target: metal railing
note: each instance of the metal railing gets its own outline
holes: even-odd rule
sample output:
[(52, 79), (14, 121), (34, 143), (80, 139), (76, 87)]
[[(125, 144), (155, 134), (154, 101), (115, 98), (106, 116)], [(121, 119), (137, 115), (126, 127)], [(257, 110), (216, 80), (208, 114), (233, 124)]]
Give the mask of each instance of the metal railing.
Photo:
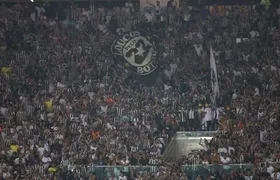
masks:
[[(208, 165), (196, 164), (191, 164), (187, 165), (183, 165), (181, 168), (181, 172), (190, 179), (193, 180), (197, 178), (197, 176), (199, 176), (203, 179), (205, 179), (214, 174), (227, 175), (229, 175), (232, 171), (245, 172), (253, 172), (254, 168), (254, 164), (229, 164), (225, 165), (215, 164)], [(156, 173), (162, 170), (162, 166), (87, 166), (85, 169), (85, 166), (69, 166), (68, 170), (73, 171), (78, 169), (81, 173), (81, 169), (82, 169), (86, 170), (88, 175), (92, 174), (94, 173), (97, 177), (97, 179), (105, 179), (114, 176), (114, 177), (118, 177), (121, 173), (127, 176), (129, 176), (131, 173), (136, 172), (142, 175), (153, 173)]]
[(184, 132), (182, 131), (178, 131), (177, 133), (177, 137), (213, 137), (216, 133), (218, 131), (188, 131)]
[(207, 165), (197, 164), (193, 164), (191, 165), (184, 165), (182, 166), (182, 170), (191, 180), (196, 179), (199, 175), (202, 179), (206, 179), (210, 177), (208, 176), (213, 176), (214, 174), (225, 175), (229, 175), (232, 171), (247, 172), (252, 172), (254, 167), (252, 164), (231, 164), (225, 165), (215, 164)]

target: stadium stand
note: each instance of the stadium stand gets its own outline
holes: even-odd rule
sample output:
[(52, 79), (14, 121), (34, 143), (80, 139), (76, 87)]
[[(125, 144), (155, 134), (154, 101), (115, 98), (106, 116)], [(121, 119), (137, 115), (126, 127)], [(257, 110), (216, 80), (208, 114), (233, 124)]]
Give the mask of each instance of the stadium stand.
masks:
[[(0, 8), (0, 127), (1, 136), (0, 143), (0, 180), (16, 179), (34, 180), (55, 179), (141, 180), (158, 179), (176, 180), (233, 179), (280, 179), (279, 162), (280, 119), (279, 115), (280, 35), (280, 9), (274, 2), (249, 4), (222, 5), (198, 3), (194, 5), (170, 0), (167, 4), (148, 2), (149, 8), (139, 9), (140, 3), (128, 1), (123, 3), (113, 1), (105, 6), (100, 3), (54, 3), (50, 2), (2, 4)], [(113, 44), (124, 38), (129, 33), (132, 37), (130, 41), (133, 45), (124, 45), (120, 56), (111, 53)], [(148, 58), (151, 51), (156, 59)], [(142, 33), (138, 36), (130, 32), (140, 32), (140, 28)], [(138, 75), (144, 70), (146, 75)], [(188, 140), (180, 144), (180, 139)], [(118, 63), (124, 60), (128, 62)]]

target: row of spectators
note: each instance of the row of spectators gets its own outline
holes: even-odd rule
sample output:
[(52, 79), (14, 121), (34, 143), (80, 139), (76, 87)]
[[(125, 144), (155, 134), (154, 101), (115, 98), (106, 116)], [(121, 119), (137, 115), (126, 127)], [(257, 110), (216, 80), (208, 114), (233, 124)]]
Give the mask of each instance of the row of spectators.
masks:
[[(220, 125), (219, 132), (213, 141), (204, 143), (205, 151), (199, 153), (198, 162), (204, 164), (222, 163), (220, 164), (274, 162), (279, 160), (279, 89), (279, 10), (271, 8), (267, 10), (259, 6), (199, 7), (189, 7), (184, 5), (175, 10), (175, 4), (171, 2), (167, 8), (161, 8), (160, 3), (154, 5), (154, 11), (141, 12), (128, 1), (123, 8), (97, 8), (92, 5), (87, 9), (80, 9), (74, 6), (66, 9), (62, 6), (58, 6), (54, 17), (53, 7), (48, 4), (17, 4), (11, 7), (1, 6), (0, 60), (1, 72), (0, 78), (1, 150), (1, 163), (0, 174), (3, 179), (45, 179), (74, 176), (85, 179), (89, 176), (87, 169), (62, 174), (64, 167), (81, 166), (97, 166), (162, 165), (162, 168), (154, 168), (151, 173), (131, 173), (115, 171), (111, 173), (109, 179), (128, 179), (131, 175), (136, 179), (166, 178), (185, 179), (200, 175), (186, 174), (179, 167), (185, 163), (192, 164), (192, 160), (188, 158), (179, 161), (163, 162), (162, 154), (170, 138), (179, 130), (214, 130)], [(159, 67), (160, 72), (154, 85), (147, 86), (134, 75), (115, 62), (107, 49), (118, 34), (134, 28), (147, 28), (162, 39), (160, 52)], [(209, 51), (210, 43), (214, 51), (219, 75), (220, 95), (217, 106), (211, 105), (211, 94), (209, 62)], [(273, 178), (277, 171), (276, 167), (271, 167), (269, 172)], [(204, 121), (210, 121), (206, 127)], [(257, 169), (262, 172), (268, 169)], [(107, 171), (100, 174), (108, 175)]]

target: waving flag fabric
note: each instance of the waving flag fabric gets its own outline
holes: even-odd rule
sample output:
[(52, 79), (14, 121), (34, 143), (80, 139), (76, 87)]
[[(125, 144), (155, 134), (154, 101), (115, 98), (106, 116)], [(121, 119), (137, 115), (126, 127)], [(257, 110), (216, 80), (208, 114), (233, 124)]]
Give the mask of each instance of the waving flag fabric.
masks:
[(210, 47), (210, 61), (211, 77), (212, 93), (211, 101), (214, 106), (216, 103), (217, 98), (219, 95), (219, 91), (218, 78), (216, 64), (214, 56), (212, 47)]

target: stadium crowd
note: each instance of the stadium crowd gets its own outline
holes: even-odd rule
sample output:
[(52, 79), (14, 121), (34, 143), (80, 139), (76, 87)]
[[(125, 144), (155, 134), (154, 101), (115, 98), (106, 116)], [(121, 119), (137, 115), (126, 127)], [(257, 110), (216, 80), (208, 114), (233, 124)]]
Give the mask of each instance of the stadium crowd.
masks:
[[(214, 176), (218, 179), (280, 179), (280, 172), (278, 162), (280, 158), (279, 145), (280, 138), (279, 95), (280, 56), (279, 41), (280, 9), (272, 7), (266, 10), (263, 6), (231, 6), (191, 7), (184, 4), (178, 5), (170, 0), (167, 5), (153, 4), (144, 12), (139, 11), (138, 6), (128, 1), (120, 7), (103, 8), (90, 5), (86, 8), (79, 8), (73, 4), (67, 7), (61, 4), (54, 7), (50, 4), (18, 4), (8, 7), (4, 4), (0, 6), (0, 94), (1, 146), (0, 179), (97, 179), (123, 180), (130, 179), (210, 179)], [(146, 29), (162, 38), (159, 53), (159, 73), (153, 86), (148, 86), (137, 77), (115, 61), (108, 50), (116, 36), (136, 28)], [(209, 171), (206, 177), (199, 174), (190, 174), (182, 168), (183, 163), (192, 165), (192, 160), (186, 157), (179, 160), (164, 161), (161, 157), (166, 146), (176, 131), (215, 130), (219, 129), (214, 139), (202, 143), (206, 150), (198, 153), (198, 164), (222, 164), (221, 168), (216, 171)], [(216, 104), (211, 104), (211, 90), (209, 58), (210, 44), (213, 49), (217, 65), (220, 95)], [(244, 164), (251, 163), (253, 168), (249, 170), (232, 171), (227, 175), (223, 169), (228, 169), (228, 164)], [(106, 176), (97, 176), (99, 166), (106, 166), (103, 172)], [(124, 166), (122, 170), (110, 169), (110, 166)], [(87, 166), (97, 167), (89, 174)], [(150, 165), (151, 170), (143, 168)]]

